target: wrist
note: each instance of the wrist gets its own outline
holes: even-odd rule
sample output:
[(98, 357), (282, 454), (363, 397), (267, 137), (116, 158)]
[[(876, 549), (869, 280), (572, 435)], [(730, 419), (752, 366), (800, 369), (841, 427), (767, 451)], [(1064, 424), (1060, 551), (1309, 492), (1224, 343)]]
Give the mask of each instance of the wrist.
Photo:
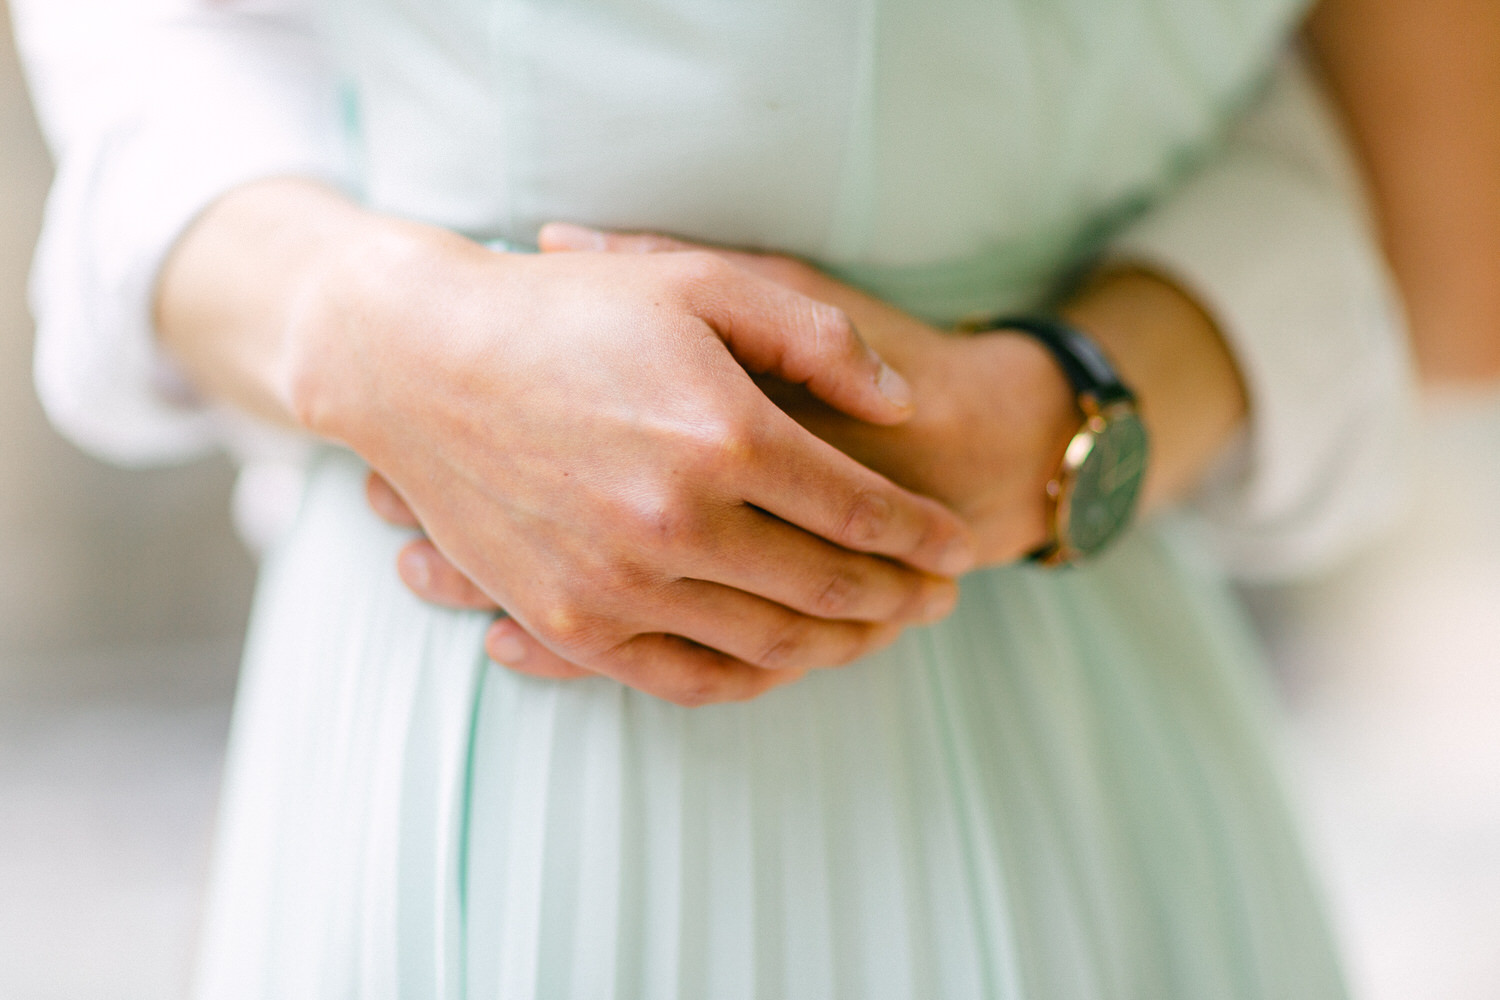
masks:
[[(976, 331), (1020, 336), (1046, 353), (1049, 365), (1067, 384), (1070, 412), (1060, 457), (1044, 466), (1035, 495), (1042, 498), (1042, 532), (1038, 543), (1025, 549), (1033, 559), (1051, 565), (1070, 564), (1103, 551), (1132, 522), (1150, 452), (1149, 439), (1137, 413), (1133, 391), (1122, 382), (1113, 364), (1091, 337), (1072, 324), (1047, 315), (1014, 315), (985, 320)], [(1056, 441), (1043, 436), (1032, 453), (1038, 456), (1057, 455)], [(1042, 421), (1039, 430), (1058, 426)]]
[(1046, 485), (1061, 466), (1066, 448), (1082, 420), (1070, 384), (1050, 352), (1032, 337), (1008, 329), (949, 339), (957, 349), (946, 368), (952, 374), (939, 407), (919, 399), (917, 420), (936, 417), (944, 421), (940, 439), (947, 444), (941, 451), (962, 480), (954, 492), (956, 507), (973, 525), (981, 544), (981, 563), (988, 565), (1008, 563), (1046, 544), (1049, 536)]
[[(1025, 453), (1036, 456), (1026, 478), (1043, 487), (1060, 460), (1081, 418), (1073, 389), (1051, 352), (1031, 336), (1011, 330), (998, 330), (968, 339), (982, 355), (976, 366), (990, 375), (978, 381), (975, 405), (985, 408), (985, 418), (1000, 426), (1026, 430), (1028, 440), (1024, 443)], [(1005, 386), (1005, 392), (996, 391), (996, 386)]]
[(1095, 339), (1136, 394), (1140, 416), (1152, 439), (1152, 459), (1143, 488), (1141, 510), (1149, 510), (1187, 494), (1241, 425), (1247, 412), (1246, 395), (1235, 360), (1212, 318), (1186, 293), (1170, 281), (1145, 271), (1124, 269), (1100, 274), (1061, 310), (1064, 316)]
[[(281, 372), (281, 392), (301, 429), (343, 444), (368, 457), (372, 432), (393, 412), (403, 412), (399, 391), (410, 386), (413, 375), (429, 375), (434, 344), (427, 342), (442, 333), (437, 308), (445, 296), (441, 290), (453, 277), (456, 253), (488, 254), (469, 241), (448, 231), (355, 209), (323, 235), (305, 269), (289, 309)], [(412, 330), (422, 330), (424, 337), (411, 337)]]

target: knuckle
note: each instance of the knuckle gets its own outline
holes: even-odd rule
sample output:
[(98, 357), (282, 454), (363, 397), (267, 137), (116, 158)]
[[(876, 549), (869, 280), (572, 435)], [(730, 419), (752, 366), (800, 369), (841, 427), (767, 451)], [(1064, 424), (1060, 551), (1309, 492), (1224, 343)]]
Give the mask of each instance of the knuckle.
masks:
[(812, 638), (808, 626), (800, 623), (795, 623), (780, 628), (769, 639), (754, 662), (760, 667), (771, 670), (793, 667), (802, 664), (808, 655), (812, 644)]
[(883, 495), (861, 489), (848, 500), (838, 531), (838, 541), (855, 548), (862, 548), (872, 545), (885, 535), (895, 515), (894, 504)]
[(605, 644), (610, 627), (602, 616), (587, 606), (585, 601), (574, 595), (567, 595), (548, 601), (539, 614), (535, 625), (536, 637), (546, 644), (573, 653), (590, 653)]
[[(649, 541), (650, 547), (659, 550), (675, 550), (696, 545), (702, 540), (704, 533), (703, 520), (690, 498), (679, 489), (671, 488), (640, 500), (634, 506), (631, 519), (639, 538)], [(629, 565), (611, 567), (610, 574), (619, 578), (618, 582), (627, 585), (638, 571)]]
[(833, 358), (842, 358), (854, 353), (865, 354), (851, 319), (842, 309), (822, 303), (814, 302), (811, 307), (811, 322), (816, 335), (816, 351), (823, 356)]
[(847, 563), (837, 567), (819, 582), (810, 602), (812, 612), (822, 618), (846, 618), (855, 610), (865, 587), (864, 576)]
[(662, 695), (666, 700), (685, 708), (696, 708), (724, 701), (723, 683), (704, 671), (694, 671), (674, 681)]
[(726, 470), (736, 468), (753, 457), (758, 448), (759, 431), (753, 421), (737, 414), (727, 413), (701, 420), (684, 431), (685, 449), (700, 468)]
[(759, 447), (759, 435), (755, 427), (751, 422), (731, 417), (720, 429), (713, 452), (720, 461), (728, 463), (735, 467), (753, 458)]
[(642, 596), (655, 588), (658, 583), (657, 576), (645, 567), (635, 562), (621, 560), (608, 563), (595, 571), (592, 578), (594, 586), (608, 602), (615, 604), (634, 601), (638, 602)]
[(808, 292), (811, 288), (816, 272), (807, 265), (794, 258), (778, 254), (769, 254), (760, 259), (761, 274), (766, 277), (780, 284), (802, 293)]
[(674, 263), (676, 280), (687, 288), (696, 289), (716, 284), (724, 280), (731, 266), (720, 257), (706, 251), (685, 251), (674, 255), (676, 259)]

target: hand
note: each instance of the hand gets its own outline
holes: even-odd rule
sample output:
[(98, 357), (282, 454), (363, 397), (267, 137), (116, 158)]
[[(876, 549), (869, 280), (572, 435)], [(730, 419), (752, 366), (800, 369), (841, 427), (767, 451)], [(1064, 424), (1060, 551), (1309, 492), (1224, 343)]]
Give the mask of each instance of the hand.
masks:
[[(766, 386), (793, 415), (832, 443), (901, 484), (944, 501), (970, 521), (983, 563), (1007, 562), (1035, 548), (1046, 539), (1044, 491), (1079, 420), (1070, 389), (1049, 353), (1025, 335), (997, 333), (966, 337), (945, 334), (796, 260), (716, 250), (725, 260), (843, 309), (872, 345), (908, 373), (918, 405), (914, 418), (898, 427), (869, 427), (845, 418), (793, 386)], [(1206, 315), (1173, 286), (1149, 274), (1123, 270), (1096, 279), (1069, 308), (1073, 316), (1110, 346), (1130, 382), (1147, 387), (1151, 402), (1142, 411), (1158, 442), (1146, 490), (1148, 506), (1184, 491), (1209, 464), (1244, 412), (1244, 393), (1226, 348)], [(481, 593), (426, 543), (418, 541), (402, 554), (401, 575), (418, 594), (438, 603), (488, 607)], [(543, 231), (543, 249), (630, 252), (681, 252), (687, 245), (660, 236), (605, 234), (569, 226), (552, 226)], [(502, 619), (491, 628), (488, 646), (493, 657), (548, 676), (572, 676), (572, 666), (540, 649), (517, 622)], [(371, 481), (371, 502), (389, 519), (415, 526), (415, 519), (379, 481)]]
[[(1057, 470), (1066, 445), (1081, 423), (1073, 392), (1051, 355), (1028, 335), (999, 331), (970, 336), (946, 333), (790, 257), (716, 250), (726, 261), (844, 310), (869, 344), (908, 374), (917, 408), (913, 418), (898, 427), (869, 427), (846, 419), (800, 389), (764, 379), (762, 384), (790, 413), (830, 443), (910, 489), (937, 498), (964, 516), (977, 536), (981, 565), (1008, 562), (1045, 542), (1043, 489)], [(1097, 341), (1132, 388), (1153, 444), (1137, 516), (1185, 496), (1201, 479), (1242, 424), (1249, 404), (1236, 362), (1211, 316), (1181, 287), (1153, 272), (1117, 265), (1095, 274), (1061, 309), (1062, 315)], [(687, 244), (658, 235), (607, 234), (572, 226), (554, 226), (545, 231), (544, 250), (597, 249), (643, 253), (681, 251)]]
[[(845, 450), (919, 492), (930, 493), (950, 503), (976, 527), (980, 550), (991, 561), (1006, 561), (1039, 544), (1043, 532), (1042, 485), (1054, 469), (1060, 446), (1071, 432), (1071, 397), (1047, 354), (1024, 338), (1008, 336), (981, 339), (949, 337), (905, 314), (790, 259), (723, 252), (719, 255), (738, 267), (849, 310), (861, 334), (887, 345), (914, 374), (912, 384), (923, 400), (900, 433), (865, 435), (860, 421), (844, 419), (809, 392), (780, 379), (765, 381), (794, 415)], [(397, 564), (403, 580), (420, 596), (448, 606), (493, 610), (497, 605), (424, 538), (405, 548)], [(485, 645), (493, 659), (533, 674), (552, 677), (582, 676), (587, 672), (535, 640), (520, 621), (504, 617), (492, 626)], [(553, 225), (542, 232), (543, 250), (594, 249), (582, 240), (607, 239), (599, 249), (621, 253), (681, 253), (699, 249), (657, 237), (610, 236)], [(419, 519), (388, 484), (372, 473), (368, 493), (373, 508), (390, 522), (416, 528)], [(1063, 430), (1045, 426), (1049, 414)], [(1009, 384), (1012, 393), (994, 391)]]
[(400, 259), (400, 280), (380, 269), (309, 308), (300, 371), (321, 373), (298, 386), (299, 413), (309, 428), (348, 444), (382, 473), (424, 525), (438, 550), (550, 651), (572, 663), (681, 703), (751, 697), (810, 668), (844, 663), (891, 641), (903, 624), (942, 617), (956, 601), (951, 575), (973, 563), (966, 530), (935, 502), (904, 491), (811, 436), (765, 398), (745, 370), (777, 374), (866, 419), (900, 421), (910, 414), (905, 386), (858, 338), (844, 315), (705, 254), (511, 256), (491, 253), (464, 241), (426, 236)]
[[(895, 426), (875, 426), (846, 417), (800, 387), (775, 378), (761, 379), (761, 386), (794, 418), (843, 452), (911, 490), (938, 499), (963, 517), (975, 535), (981, 565), (1012, 562), (1046, 541), (1044, 490), (1080, 420), (1071, 388), (1050, 353), (1027, 335), (1001, 332), (975, 336), (945, 332), (797, 260), (785, 256), (714, 250), (724, 261), (816, 300), (836, 307), (849, 317), (866, 342), (907, 376), (915, 404), (912, 418)], [(574, 226), (554, 225), (542, 230), (541, 249), (552, 252), (589, 250), (641, 254), (686, 252), (705, 249), (660, 235), (603, 233)]]
[(273, 178), (237, 187), (210, 206), (175, 244), (158, 281), (155, 308), (159, 338), (204, 394), (349, 446), (387, 477), (449, 560), (550, 650), (583, 667), (685, 704), (752, 696), (808, 668), (842, 662), (890, 640), (903, 623), (944, 615), (957, 596), (952, 577), (973, 562), (966, 528), (939, 504), (901, 489), (810, 435), (767, 400), (746, 370), (786, 377), (862, 419), (897, 423), (911, 415), (905, 385), (861, 343), (844, 315), (703, 253), (506, 255), (494, 253), (449, 232), (375, 213), (314, 182)]

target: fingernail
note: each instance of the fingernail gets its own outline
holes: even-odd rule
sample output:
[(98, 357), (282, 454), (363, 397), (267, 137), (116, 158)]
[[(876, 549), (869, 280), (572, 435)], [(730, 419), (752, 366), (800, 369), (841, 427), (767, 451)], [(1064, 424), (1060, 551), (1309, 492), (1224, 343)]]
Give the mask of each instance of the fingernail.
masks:
[(877, 387), (881, 393), (889, 402), (903, 409), (908, 408), (912, 405), (912, 391), (906, 379), (888, 365), (882, 361), (877, 379)]
[(431, 562), (427, 554), (419, 549), (410, 549), (402, 552), (399, 557), (399, 573), (412, 589), (429, 590), (433, 574)]
[(603, 232), (574, 224), (554, 222), (547, 224), (544, 228), (546, 242), (568, 249), (578, 251), (599, 251), (607, 248), (607, 238)]
[(510, 666), (516, 666), (523, 662), (526, 657), (527, 651), (523, 642), (515, 635), (507, 633), (489, 643), (489, 653), (497, 662)]
[(976, 560), (976, 556), (967, 542), (959, 538), (949, 543), (940, 556), (938, 562), (938, 571), (944, 575), (954, 577), (961, 575), (974, 567)]

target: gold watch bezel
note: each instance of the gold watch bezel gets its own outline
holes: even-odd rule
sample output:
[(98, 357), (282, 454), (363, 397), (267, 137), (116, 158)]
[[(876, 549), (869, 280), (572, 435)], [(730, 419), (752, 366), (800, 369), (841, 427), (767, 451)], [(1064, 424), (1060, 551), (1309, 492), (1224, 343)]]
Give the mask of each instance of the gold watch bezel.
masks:
[(1119, 400), (1101, 408), (1093, 394), (1079, 394), (1077, 404), (1084, 418), (1066, 447), (1057, 472), (1045, 485), (1045, 494), (1047, 507), (1046, 520), (1048, 540), (1032, 557), (1035, 561), (1045, 566), (1053, 567), (1073, 564), (1083, 557), (1083, 553), (1069, 545), (1067, 529), (1071, 522), (1073, 493), (1079, 472), (1092, 453), (1099, 437), (1117, 416), (1126, 414), (1139, 416), (1132, 401)]

